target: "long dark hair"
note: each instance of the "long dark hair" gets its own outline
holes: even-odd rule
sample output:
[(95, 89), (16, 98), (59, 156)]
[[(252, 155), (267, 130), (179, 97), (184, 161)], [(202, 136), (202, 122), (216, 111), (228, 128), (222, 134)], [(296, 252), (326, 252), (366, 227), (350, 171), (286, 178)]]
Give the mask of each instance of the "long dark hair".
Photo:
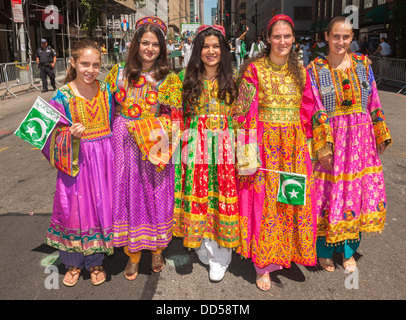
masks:
[(238, 90), (233, 77), (233, 71), (231, 61), (230, 47), (228, 42), (221, 32), (212, 28), (208, 28), (198, 34), (194, 40), (192, 54), (186, 70), (186, 72), (183, 83), (183, 92), (182, 90), (183, 101), (192, 105), (197, 104), (203, 90), (204, 77), (205, 73), (205, 67), (201, 59), (201, 54), (206, 36), (218, 36), (221, 52), (221, 59), (218, 68), (218, 90), (217, 97), (221, 100), (225, 100), (228, 93), (228, 98), (226, 102), (230, 104), (238, 97)]
[(124, 70), (124, 76), (131, 82), (133, 79), (136, 83), (138, 81), (141, 75), (142, 69), (142, 61), (139, 55), (140, 42), (143, 35), (147, 32), (152, 32), (157, 36), (160, 48), (160, 53), (155, 62), (153, 66), (153, 69), (155, 80), (159, 81), (165, 78), (170, 72), (167, 56), (166, 44), (164, 36), (162, 32), (158, 27), (151, 25), (143, 25), (136, 31), (131, 43), (128, 54)]
[[(81, 52), (86, 49), (90, 48), (96, 50), (100, 55), (100, 59), (101, 57), (101, 53), (100, 49), (94, 42), (90, 40), (85, 38), (85, 39), (78, 41), (74, 43), (71, 52), (71, 58), (76, 62), (80, 56)], [(76, 79), (77, 73), (76, 75), (76, 70), (71, 64), (67, 71), (67, 74), (64, 80), (64, 84), (72, 81)]]
[[(296, 53), (294, 47), (294, 43), (291, 50), (289, 53), (287, 64), (288, 62), (288, 72), (293, 78), (300, 91), (303, 91), (306, 83), (306, 77), (303, 71), (303, 66), (299, 62), (298, 57)], [(271, 45), (267, 41), (265, 47), (259, 56), (255, 57), (256, 58), (249, 59), (245, 62), (241, 68), (240, 73), (240, 77), (242, 77), (248, 65), (258, 60), (263, 57), (269, 57), (271, 52)], [(268, 37), (270, 37), (273, 29), (276, 24), (280, 23), (284, 23), (290, 26), (291, 30), (292, 28), (293, 37), (295, 36), (293, 27), (291, 23), (285, 20), (279, 20), (272, 25), (268, 32)]]

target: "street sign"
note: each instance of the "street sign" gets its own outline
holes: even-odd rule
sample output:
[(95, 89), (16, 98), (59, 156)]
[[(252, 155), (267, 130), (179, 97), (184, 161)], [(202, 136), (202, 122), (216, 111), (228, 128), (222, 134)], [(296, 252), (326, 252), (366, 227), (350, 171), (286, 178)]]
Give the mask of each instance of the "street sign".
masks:
[(124, 20), (121, 24), (122, 29), (125, 33), (127, 31), (129, 27), (129, 23), (124, 19)]
[(22, 1), (20, 0), (12, 0), (11, 3), (12, 5), (13, 19), (15, 23), (24, 23), (24, 17), (22, 5)]

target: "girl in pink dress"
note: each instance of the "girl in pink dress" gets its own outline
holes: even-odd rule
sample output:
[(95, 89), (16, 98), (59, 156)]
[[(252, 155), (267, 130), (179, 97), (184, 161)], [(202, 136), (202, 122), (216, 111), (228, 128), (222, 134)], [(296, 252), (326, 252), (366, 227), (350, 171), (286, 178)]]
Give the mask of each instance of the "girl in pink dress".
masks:
[(352, 26), (347, 23), (345, 17), (336, 17), (329, 23), (325, 36), (329, 44), (329, 52), (326, 58), (318, 57), (308, 67), (312, 82), (315, 104), (312, 120), (313, 130), (313, 146), (315, 162), (314, 172), (316, 195), (316, 212), (318, 216), (317, 249), (320, 264), (326, 271), (334, 271), (335, 267), (332, 259), (334, 250), (343, 254), (343, 266), (348, 272), (353, 272), (357, 266), (353, 256), (359, 245), (362, 233), (374, 233), (383, 231), (386, 214), (386, 202), (385, 187), (381, 162), (379, 157), (392, 142), (391, 136), (387, 127), (378, 95), (374, 76), (365, 56), (354, 53), (348, 54), (347, 51), (354, 36)]

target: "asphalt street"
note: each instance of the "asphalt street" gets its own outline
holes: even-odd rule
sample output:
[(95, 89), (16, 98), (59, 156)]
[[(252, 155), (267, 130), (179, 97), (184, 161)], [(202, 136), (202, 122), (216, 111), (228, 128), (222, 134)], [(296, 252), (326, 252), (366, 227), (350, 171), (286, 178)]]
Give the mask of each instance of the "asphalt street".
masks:
[[(187, 301), (194, 301), (199, 306), (189, 312), (188, 317), (211, 313), (200, 305), (212, 302), (237, 305), (230, 314), (246, 314), (248, 304), (250, 316), (258, 311), (252, 301), (283, 300), (402, 300), (406, 298), (405, 286), (406, 275), (404, 265), (406, 258), (405, 214), (406, 190), (406, 97), (386, 90), (379, 90), (380, 96), (394, 143), (381, 158), (383, 163), (387, 196), (387, 218), (385, 230), (381, 235), (364, 236), (356, 256), (358, 270), (352, 276), (344, 272), (339, 255), (334, 257), (338, 261), (335, 273), (329, 273), (317, 267), (305, 267), (294, 264), (289, 268), (272, 273), (273, 287), (269, 292), (261, 292), (255, 285), (255, 271), (250, 260), (243, 260), (234, 252), (231, 264), (223, 280), (218, 283), (209, 282), (208, 268), (199, 262), (195, 253), (184, 249), (181, 239), (175, 238), (164, 252), (166, 267), (161, 273), (155, 274), (150, 270), (151, 254), (144, 251), (140, 265), (139, 276), (132, 282), (125, 279), (122, 272), (128, 259), (121, 249), (117, 249), (113, 255), (105, 259), (104, 264), (107, 274), (107, 281), (97, 288), (91, 284), (89, 274), (85, 270), (76, 286), (69, 288), (62, 284), (64, 269), (60, 262), (57, 251), (43, 244), (45, 235), (51, 216), (56, 175), (56, 171), (44, 158), (39, 151), (13, 134), (38, 95), (47, 100), (51, 98), (52, 92), (42, 94), (37, 91), (21, 94), (18, 99), (8, 98), (0, 102), (0, 173), (1, 177), (0, 202), (0, 299), (5, 300), (145, 300), (157, 301), (151, 307), (151, 313), (186, 312), (186, 309), (167, 309), (176, 306), (187, 305)], [(222, 313), (227, 314), (225, 306)]]

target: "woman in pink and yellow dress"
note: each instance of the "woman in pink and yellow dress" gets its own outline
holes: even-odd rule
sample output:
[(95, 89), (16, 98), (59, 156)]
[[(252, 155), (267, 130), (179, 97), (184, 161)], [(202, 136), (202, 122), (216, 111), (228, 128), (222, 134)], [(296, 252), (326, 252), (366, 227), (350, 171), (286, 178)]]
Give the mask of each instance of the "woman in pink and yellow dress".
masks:
[[(312, 212), (312, 205), (314, 197), (311, 161), (306, 140), (312, 136), (311, 115), (313, 104), (310, 80), (304, 67), (300, 65), (295, 54), (291, 49), (294, 41), (294, 25), (290, 17), (283, 15), (277, 15), (272, 18), (268, 25), (267, 46), (262, 55), (243, 69), (237, 104), (241, 105), (246, 117), (245, 127), (247, 140), (239, 135), (237, 149), (245, 142), (245, 162), (238, 158), (239, 182), (239, 196), (241, 239), (242, 244), (239, 251), (243, 257), (250, 258), (254, 264), (257, 275), (256, 283), (259, 289), (266, 291), (271, 288), (270, 273), (283, 267), (290, 268), (292, 262), (311, 267), (316, 264), (315, 236), (316, 232), (316, 220)], [(278, 202), (278, 189), (280, 172), (287, 172), (307, 177), (305, 203), (301, 205)], [(249, 130), (257, 136), (253, 142), (248, 140)], [(292, 197), (297, 196), (293, 188)]]
[(351, 25), (347, 24), (345, 17), (336, 17), (329, 24), (325, 35), (329, 46), (329, 52), (326, 58), (316, 58), (308, 67), (315, 99), (315, 107), (312, 119), (313, 131), (313, 146), (315, 161), (314, 173), (317, 204), (316, 211), (318, 216), (317, 251), (320, 264), (326, 271), (334, 271), (333, 252), (336, 251), (343, 254), (343, 265), (346, 270), (352, 273), (357, 265), (353, 256), (359, 245), (362, 233), (381, 232), (385, 224), (386, 210), (386, 199), (382, 165), (379, 157), (392, 142), (390, 134), (385, 122), (372, 69), (363, 55), (354, 53), (348, 54), (347, 51), (354, 35)]

